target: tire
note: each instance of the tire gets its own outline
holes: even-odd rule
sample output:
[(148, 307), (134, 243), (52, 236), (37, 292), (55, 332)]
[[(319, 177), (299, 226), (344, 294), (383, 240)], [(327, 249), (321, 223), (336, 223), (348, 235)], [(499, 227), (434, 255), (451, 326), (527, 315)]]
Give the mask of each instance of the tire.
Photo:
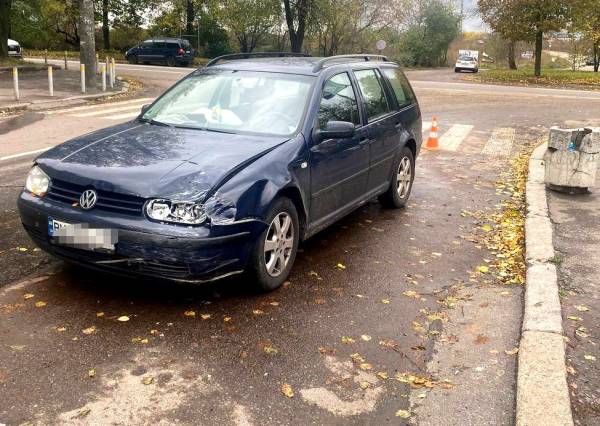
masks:
[[(379, 196), (379, 201), (383, 206), (396, 209), (405, 207), (409, 199), (413, 184), (415, 175), (415, 161), (414, 156), (410, 148), (404, 146), (398, 158), (394, 164), (394, 170), (393, 179), (389, 187), (385, 193)], [(402, 187), (400, 187), (400, 182), (401, 176), (403, 176)], [(409, 175), (405, 176), (408, 170)]]
[(131, 64), (138, 64), (138, 60), (137, 56), (133, 55), (131, 57), (130, 55), (127, 59), (130, 65)]
[[(298, 215), (294, 204), (287, 198), (282, 197), (275, 201), (267, 214), (265, 222), (270, 224), (258, 238), (253, 247), (250, 256), (247, 273), (253, 281), (256, 290), (262, 292), (272, 291), (281, 286), (288, 276), (292, 268), (297, 252), (300, 232)], [(280, 239), (282, 234), (276, 234), (277, 222), (281, 225), (286, 225), (286, 218), (289, 219), (289, 226), (286, 234), (287, 238)], [(267, 240), (271, 241), (272, 251), (265, 247)], [(288, 246), (285, 245), (285, 241), (289, 241)], [(283, 241), (280, 245), (277, 241)], [(276, 256), (278, 252), (282, 254)]]
[(176, 62), (174, 57), (169, 57), (166, 62), (169, 67), (173, 67), (176, 66)]
[(455, 70), (455, 73), (459, 73), (461, 70), (459, 68), (455, 68), (454, 72)]

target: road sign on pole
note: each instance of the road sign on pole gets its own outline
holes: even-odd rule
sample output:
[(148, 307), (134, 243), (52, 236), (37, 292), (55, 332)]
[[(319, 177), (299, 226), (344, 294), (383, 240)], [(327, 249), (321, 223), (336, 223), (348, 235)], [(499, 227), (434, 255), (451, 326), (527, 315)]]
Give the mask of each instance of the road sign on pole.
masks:
[(376, 47), (377, 49), (380, 53), (385, 49), (386, 45), (386, 41), (381, 39), (376, 42)]

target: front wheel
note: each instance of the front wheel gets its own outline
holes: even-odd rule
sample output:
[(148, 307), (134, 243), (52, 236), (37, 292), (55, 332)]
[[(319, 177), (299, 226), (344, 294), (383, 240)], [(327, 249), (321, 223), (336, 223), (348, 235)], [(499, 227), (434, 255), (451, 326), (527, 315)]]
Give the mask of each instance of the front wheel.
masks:
[(261, 291), (271, 291), (281, 286), (290, 273), (297, 252), (299, 240), (299, 225), (298, 214), (293, 203), (288, 198), (280, 198), (272, 206), (266, 218), (266, 222), (270, 225), (258, 238), (252, 250), (248, 271), (255, 283), (257, 289)]
[(411, 192), (415, 174), (415, 160), (411, 149), (405, 146), (402, 150), (398, 159), (395, 164), (394, 168), (395, 172), (393, 176), (392, 181), (387, 191), (379, 197), (379, 200), (384, 206), (394, 208), (403, 208), (406, 204), (409, 198)]
[(127, 58), (129, 63), (132, 64), (138, 64), (138, 60), (137, 56), (133, 55)]

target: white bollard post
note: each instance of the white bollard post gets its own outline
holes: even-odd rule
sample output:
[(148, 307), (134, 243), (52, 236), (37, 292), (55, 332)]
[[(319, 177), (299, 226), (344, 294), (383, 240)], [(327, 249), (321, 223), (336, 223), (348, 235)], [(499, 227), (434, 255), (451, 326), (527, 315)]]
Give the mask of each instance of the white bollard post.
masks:
[(81, 92), (84, 93), (86, 92), (85, 79), (85, 64), (80, 64), (81, 83)]
[(68, 51), (64, 51), (64, 69), (66, 70), (68, 69), (67, 52)]
[(100, 54), (96, 53), (96, 71), (95, 69), (96, 74), (99, 74), (100, 72), (100, 70), (99, 55)]
[(53, 84), (53, 71), (52, 66), (48, 66), (48, 77), (49, 93), (50, 97), (53, 97), (54, 95)]
[(113, 86), (116, 82), (116, 65), (114, 57), (110, 60), (112, 61), (113, 75), (112, 74), (113, 80)]
[(18, 69), (17, 67), (13, 67), (13, 78), (14, 92), (15, 100), (17, 100), (17, 102), (20, 98), (19, 90), (18, 73)]
[(104, 64), (101, 65), (102, 83), (102, 91), (105, 92), (106, 90), (106, 65)]
[(44, 51), (44, 62), (46, 66), (48, 63), (48, 51), (46, 48)]
[(112, 62), (113, 61), (109, 62), (109, 82), (111, 89), (114, 88), (114, 80), (113, 76), (114, 72), (114, 66)]

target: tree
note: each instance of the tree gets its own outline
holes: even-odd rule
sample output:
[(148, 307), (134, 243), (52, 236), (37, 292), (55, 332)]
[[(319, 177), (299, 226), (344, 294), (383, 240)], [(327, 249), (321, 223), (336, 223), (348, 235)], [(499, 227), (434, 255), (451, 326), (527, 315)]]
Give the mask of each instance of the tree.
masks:
[(295, 53), (301, 53), (306, 31), (306, 29), (310, 15), (313, 0), (283, 0), (285, 13), (285, 17), (288, 30), (291, 47), (291, 51)]
[(459, 34), (460, 17), (452, 7), (439, 0), (429, 0), (402, 36), (400, 42), (402, 49), (402, 61), (408, 65), (419, 66), (440, 66), (445, 64), (447, 60), (447, 53), (449, 45)]
[(79, 18), (80, 41), (80, 63), (85, 64), (85, 76), (86, 86), (95, 88), (96, 84), (96, 70), (95, 41), (94, 0), (79, 0), (80, 20)]
[(479, 9), (484, 21), (510, 41), (515, 42), (521, 40), (535, 42), (535, 76), (541, 76), (541, 64), (543, 45), (543, 37), (546, 32), (561, 30), (568, 21), (571, 8), (569, 0), (478, 0)]
[(0, 0), (0, 58), (4, 58), (8, 57), (8, 45), (7, 41), (10, 34), (10, 26), (11, 6), (12, 0)]
[(252, 52), (264, 38), (275, 26), (281, 22), (281, 4), (279, 0), (226, 0), (220, 10), (220, 15), (222, 23), (231, 31), (239, 43), (241, 52)]
[(102, 0), (102, 28), (103, 44), (103, 48), (106, 50), (110, 49), (110, 38), (109, 15), (109, 0)]
[(573, 18), (573, 31), (582, 33), (584, 37), (591, 45), (591, 57), (593, 62), (594, 72), (598, 72), (600, 67), (600, 1), (596, 0), (574, 0), (572, 12)]

